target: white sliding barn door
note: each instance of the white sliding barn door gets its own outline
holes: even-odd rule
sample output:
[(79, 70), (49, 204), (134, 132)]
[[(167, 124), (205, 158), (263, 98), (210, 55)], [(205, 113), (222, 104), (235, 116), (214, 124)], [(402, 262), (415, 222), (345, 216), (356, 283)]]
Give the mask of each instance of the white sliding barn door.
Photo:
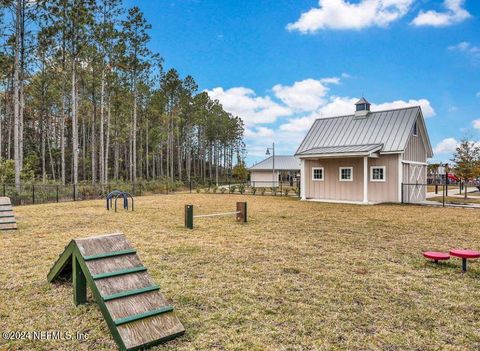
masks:
[(426, 200), (426, 189), (427, 167), (426, 165), (413, 163), (404, 163), (403, 166), (403, 201), (409, 203), (417, 203)]

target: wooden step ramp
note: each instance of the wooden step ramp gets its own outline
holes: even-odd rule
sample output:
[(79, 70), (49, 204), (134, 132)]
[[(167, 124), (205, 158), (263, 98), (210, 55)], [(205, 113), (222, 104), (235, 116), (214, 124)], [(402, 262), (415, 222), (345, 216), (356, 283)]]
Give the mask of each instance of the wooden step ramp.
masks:
[(10, 199), (9, 197), (0, 197), (0, 230), (15, 230), (17, 229), (17, 225)]
[(133, 248), (122, 233), (105, 235), (72, 240), (66, 248), (48, 274), (48, 281), (52, 282), (62, 276), (72, 276), (74, 288), (74, 301), (77, 305), (86, 303), (86, 287), (90, 288), (98, 304), (114, 338), (118, 345), (120, 350), (132, 350), (143, 349), (175, 338), (183, 334), (185, 329), (174, 313), (173, 308), (168, 302), (150, 276)]

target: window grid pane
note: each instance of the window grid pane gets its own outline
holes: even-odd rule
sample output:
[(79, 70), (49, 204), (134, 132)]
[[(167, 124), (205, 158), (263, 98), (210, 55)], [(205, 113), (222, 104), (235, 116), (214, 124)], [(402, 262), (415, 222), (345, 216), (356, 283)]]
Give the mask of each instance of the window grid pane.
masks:
[(322, 169), (314, 169), (313, 172), (313, 178), (317, 180), (319, 180), (323, 179), (323, 174)]
[(384, 169), (382, 168), (373, 168), (372, 176), (374, 180), (384, 180)]
[(341, 179), (343, 180), (347, 180), (351, 179), (351, 169), (341, 169)]

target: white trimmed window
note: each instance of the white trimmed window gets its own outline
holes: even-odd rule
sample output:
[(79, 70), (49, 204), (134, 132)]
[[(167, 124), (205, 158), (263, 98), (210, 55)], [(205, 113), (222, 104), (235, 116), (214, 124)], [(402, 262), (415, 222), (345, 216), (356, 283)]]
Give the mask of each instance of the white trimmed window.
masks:
[(339, 180), (342, 181), (353, 181), (353, 167), (340, 167), (339, 170)]
[(312, 167), (312, 180), (315, 181), (323, 181), (324, 179), (324, 168), (322, 167)]
[(385, 182), (386, 180), (386, 167), (384, 166), (371, 166), (370, 169), (370, 181), (373, 182)]

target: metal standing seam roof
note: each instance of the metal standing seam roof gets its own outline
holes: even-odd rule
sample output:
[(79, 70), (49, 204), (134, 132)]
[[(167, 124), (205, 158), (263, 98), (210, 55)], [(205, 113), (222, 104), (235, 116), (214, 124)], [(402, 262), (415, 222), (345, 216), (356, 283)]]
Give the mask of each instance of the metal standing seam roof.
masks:
[[(420, 106), (383, 111), (370, 112), (366, 117), (358, 117), (351, 115), (317, 119), (312, 126), (297, 150), (296, 155), (315, 154), (314, 149), (341, 147), (341, 152), (353, 152), (358, 146), (377, 145), (383, 145), (380, 152), (403, 152), (408, 142), (413, 126), (419, 115), (422, 116)], [(427, 139), (426, 147), (431, 155), (431, 146)], [(428, 139), (428, 135), (425, 130), (426, 137)]]
[(307, 150), (301, 154), (303, 155), (316, 154), (343, 154), (341, 153), (368, 154), (378, 151), (382, 148), (383, 144), (368, 144), (364, 145), (339, 146), (337, 146), (314, 148)]
[[(301, 163), (299, 158), (294, 156), (275, 155), (275, 170), (300, 170)], [(273, 157), (271, 156), (249, 168), (249, 170), (273, 170)]]

